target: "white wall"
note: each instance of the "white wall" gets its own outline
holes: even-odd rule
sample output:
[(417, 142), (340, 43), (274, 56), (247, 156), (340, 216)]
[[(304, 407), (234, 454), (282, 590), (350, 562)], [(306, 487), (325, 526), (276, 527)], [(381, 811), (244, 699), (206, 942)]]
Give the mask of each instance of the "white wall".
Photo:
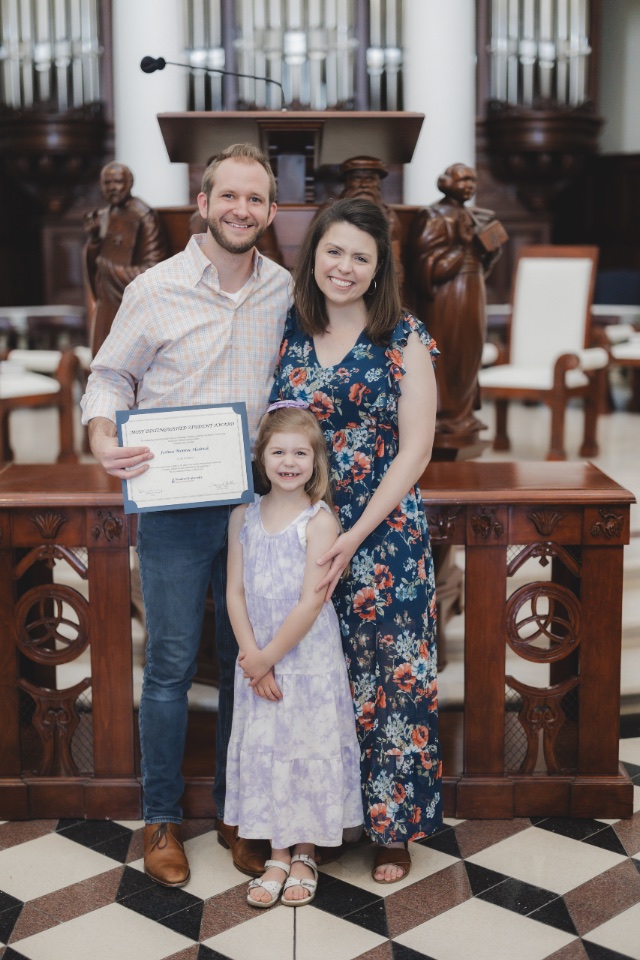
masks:
[(475, 166), (475, 0), (404, 0), (404, 105), (406, 110), (425, 113), (425, 118), (412, 162), (404, 167), (404, 203), (426, 205), (438, 200), (437, 177), (451, 164), (459, 162)]
[(640, 153), (640, 108), (639, 104), (640, 84), (640, 0), (607, 0), (601, 6), (602, 27), (601, 40), (598, 113), (606, 119), (600, 137), (600, 149), (603, 154)]
[(140, 69), (140, 60), (146, 55), (184, 63), (184, 30), (181, 4), (175, 0), (113, 0), (115, 159), (126, 164), (133, 172), (135, 182), (132, 192), (152, 206), (182, 205), (188, 203), (188, 168), (186, 164), (172, 164), (169, 160), (157, 120), (157, 113), (185, 111), (187, 104), (187, 70), (167, 65), (164, 71), (146, 75)]

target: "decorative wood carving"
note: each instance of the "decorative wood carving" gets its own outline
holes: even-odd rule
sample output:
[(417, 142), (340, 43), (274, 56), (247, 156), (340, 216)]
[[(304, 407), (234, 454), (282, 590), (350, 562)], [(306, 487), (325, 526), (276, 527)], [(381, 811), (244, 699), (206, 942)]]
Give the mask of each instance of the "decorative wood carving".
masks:
[(108, 335), (128, 284), (147, 269), (168, 257), (168, 248), (163, 226), (158, 214), (139, 198), (132, 196), (131, 190), (134, 180), (131, 170), (123, 163), (111, 162), (102, 169), (100, 179), (103, 196), (108, 206), (89, 212), (85, 219), (87, 242), (84, 253), (85, 275), (90, 286), (91, 311), (91, 349), (94, 356)]
[(52, 690), (38, 687), (23, 678), (18, 681), (18, 686), (33, 699), (36, 707), (32, 720), (33, 726), (40, 738), (43, 749), (42, 762), (35, 773), (39, 776), (76, 777), (80, 774), (71, 754), (71, 742), (79, 721), (75, 704), (77, 699), (91, 684), (91, 680), (86, 678), (71, 688), (64, 690)]
[[(580, 605), (574, 594), (562, 586), (548, 582), (536, 581), (516, 590), (508, 599), (505, 612), (507, 642), (513, 651), (523, 658), (533, 662), (549, 663), (565, 658), (577, 647), (580, 637), (581, 616)], [(524, 607), (525, 616), (518, 618)]]
[(529, 210), (535, 212), (547, 210), (560, 184), (582, 172), (586, 164), (586, 158), (597, 151), (598, 132), (603, 122), (602, 118), (595, 116), (588, 107), (569, 110), (532, 110), (517, 106), (494, 104), (483, 125), (487, 138), (491, 165), (494, 173), (500, 179), (516, 183), (519, 198)]
[(615, 513), (612, 510), (600, 509), (599, 514), (603, 518), (592, 526), (590, 532), (592, 536), (597, 537), (601, 535), (608, 539), (615, 537), (619, 537), (622, 531), (624, 517)]
[(92, 103), (60, 113), (50, 112), (45, 109), (17, 110), (5, 108), (0, 117), (0, 151), (3, 155), (7, 173), (52, 214), (61, 214), (82, 188), (84, 180), (92, 174), (103, 151), (106, 128), (103, 104)]
[(556, 526), (563, 518), (564, 514), (558, 512), (548, 508), (545, 508), (526, 515), (530, 519), (537, 531), (542, 536), (551, 536)]
[(564, 772), (556, 756), (556, 740), (565, 720), (565, 714), (562, 705), (563, 698), (579, 683), (578, 677), (572, 677), (561, 683), (544, 689), (529, 686), (508, 675), (504, 678), (508, 685), (522, 696), (523, 703), (518, 717), (527, 738), (527, 752), (518, 772), (522, 774), (533, 774), (537, 762), (539, 746), (539, 732), (543, 732), (543, 752), (548, 772), (556, 774)]
[(580, 567), (572, 555), (563, 547), (550, 541), (540, 543), (536, 543), (524, 546), (507, 566), (507, 576), (513, 576), (523, 564), (532, 558), (539, 558), (540, 566), (547, 567), (550, 558), (559, 558), (575, 577), (580, 575)]
[[(422, 484), (428, 513), (459, 514), (454, 541), (465, 547), (466, 616), (464, 644), (466, 685), (464, 712), (442, 712), (441, 725), (447, 760), (443, 783), (445, 815), (462, 819), (546, 816), (619, 818), (632, 815), (634, 786), (619, 765), (619, 667), (623, 549), (610, 549), (612, 541), (588, 536), (600, 508), (626, 515), (621, 538), (628, 538), (627, 515), (634, 497), (588, 462), (541, 463), (431, 462)], [(110, 544), (91, 535), (99, 514), (121, 516), (121, 484), (95, 464), (23, 465), (13, 463), (0, 473), (0, 525), (5, 531), (0, 557), (5, 573), (0, 615), (0, 657), (6, 665), (0, 702), (0, 815), (1, 819), (56, 818), (74, 810), (86, 818), (140, 819), (141, 787), (137, 776), (131, 663), (129, 537), (134, 537), (127, 516), (122, 537)], [(50, 777), (43, 783), (28, 772), (40, 764), (40, 737), (25, 715), (20, 723), (20, 704), (33, 710), (33, 699), (17, 686), (19, 676), (42, 687), (51, 686), (52, 665), (32, 663), (16, 645), (16, 609), (22, 589), (32, 589), (38, 571), (32, 567), (20, 581), (13, 581), (13, 570), (34, 546), (34, 529), (24, 517), (48, 512), (68, 514), (64, 542), (75, 550), (87, 549), (91, 643), (100, 631), (100, 650), (93, 660), (91, 748), (92, 770), (83, 769), (79, 777)], [(507, 516), (512, 513), (528, 541), (539, 539), (525, 514), (545, 508), (566, 514), (562, 529), (563, 546), (577, 561), (588, 554), (579, 576), (581, 626), (578, 649), (553, 669), (553, 682), (575, 678), (579, 653), (580, 681), (559, 703), (566, 715), (551, 756), (550, 767), (572, 767), (564, 779), (541, 769), (515, 776), (529, 744), (518, 717), (522, 693), (508, 691), (519, 701), (507, 724), (518, 740), (517, 759), (505, 765), (505, 598), (513, 590), (507, 577)], [(189, 739), (185, 761), (185, 816), (215, 816), (210, 776), (205, 776), (198, 735)], [(488, 514), (494, 506), (506, 529), (501, 539), (483, 539), (472, 530), (471, 514)], [(205, 735), (211, 754), (205, 765), (212, 770), (215, 742), (206, 713), (191, 714), (190, 722)], [(578, 590), (577, 579), (556, 559), (547, 569), (554, 583)], [(81, 697), (76, 709), (81, 722), (71, 741), (76, 765), (86, 730)], [(555, 728), (544, 711), (553, 689), (534, 692), (550, 738)], [(565, 613), (566, 593), (550, 615), (545, 599), (544, 618)], [(611, 600), (603, 605), (601, 584), (610, 585)], [(433, 549), (451, 552), (451, 542), (443, 541)], [(541, 742), (538, 766), (544, 768)], [(45, 613), (56, 612), (51, 599)], [(551, 624), (553, 635), (565, 636)]]
[(434, 512), (427, 512), (427, 518), (430, 536), (431, 540), (435, 542), (442, 542), (450, 539), (455, 535), (457, 519), (460, 515), (461, 511), (442, 510)]
[(98, 521), (93, 527), (91, 531), (91, 535), (94, 541), (98, 541), (102, 535), (108, 543), (121, 538), (124, 526), (123, 521), (120, 517), (115, 517), (110, 510), (105, 512), (99, 510), (97, 513)]
[[(83, 652), (89, 641), (89, 625), (88, 602), (75, 590), (65, 585), (47, 584), (34, 587), (21, 596), (15, 607), (16, 642), (22, 653), (34, 662), (45, 664), (63, 664), (75, 659)], [(70, 607), (77, 617), (77, 623), (65, 615), (65, 606)]]
[(480, 507), (480, 513), (471, 516), (471, 525), (473, 530), (481, 539), (485, 540), (489, 538), (492, 532), (497, 538), (501, 537), (504, 531), (504, 525), (496, 519), (496, 514), (497, 508), (491, 508), (488, 510), (484, 507)]
[(48, 513), (46, 514), (37, 514), (29, 518), (31, 523), (35, 525), (43, 539), (54, 539), (61, 526), (67, 522), (67, 518), (59, 514)]
[(39, 561), (43, 561), (49, 569), (53, 569), (56, 560), (65, 560), (81, 578), (87, 579), (87, 567), (72, 550), (64, 546), (57, 544), (53, 545), (42, 545), (31, 550), (16, 566), (14, 572), (14, 579), (19, 580), (29, 568)]
[(484, 426), (475, 415), (478, 388), (477, 381), (486, 334), (486, 305), (485, 280), (501, 254), (501, 247), (509, 238), (491, 210), (464, 206), (477, 190), (476, 170), (463, 163), (453, 163), (438, 178), (437, 187), (443, 194), (438, 201), (416, 214), (409, 231), (406, 257), (417, 313), (442, 351), (443, 362), (437, 365), (438, 407), (436, 429), (439, 444), (463, 447), (474, 443)]

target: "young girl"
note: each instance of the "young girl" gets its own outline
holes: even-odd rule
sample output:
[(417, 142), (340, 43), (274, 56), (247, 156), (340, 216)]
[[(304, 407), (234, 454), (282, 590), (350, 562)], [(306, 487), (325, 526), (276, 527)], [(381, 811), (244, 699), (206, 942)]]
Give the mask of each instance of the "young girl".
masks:
[(256, 465), (269, 492), (251, 505), (236, 508), (230, 518), (227, 598), (229, 615), (240, 649), (236, 670), (233, 724), (228, 754), (225, 823), (238, 826), (238, 835), (247, 839), (271, 838), (272, 855), (263, 878), (250, 882), (246, 899), (251, 906), (265, 909), (278, 901), (295, 907), (310, 903), (316, 894), (317, 875), (314, 846), (340, 846), (344, 829), (360, 826), (363, 820), (359, 778), (359, 755), (352, 702), (334, 605), (324, 602), (325, 591), (315, 592), (324, 572), (316, 562), (336, 541), (340, 529), (330, 504), (327, 451), (322, 431), (305, 402), (292, 400), (273, 403), (261, 422), (255, 452)]

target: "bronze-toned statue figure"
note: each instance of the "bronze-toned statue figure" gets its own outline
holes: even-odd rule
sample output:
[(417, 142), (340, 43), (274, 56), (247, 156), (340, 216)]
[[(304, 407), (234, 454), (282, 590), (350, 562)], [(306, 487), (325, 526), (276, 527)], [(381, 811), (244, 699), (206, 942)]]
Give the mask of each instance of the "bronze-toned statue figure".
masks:
[(415, 310), (437, 343), (442, 355), (437, 368), (438, 396), (437, 432), (452, 435), (462, 438), (475, 435), (483, 426), (473, 413), (477, 395), (477, 379), (486, 333), (486, 311), (485, 278), (499, 257), (507, 235), (491, 211), (464, 205), (476, 192), (477, 178), (476, 171), (460, 162), (447, 168), (436, 184), (444, 195), (441, 200), (417, 213), (410, 231), (409, 246), (413, 281), (417, 299)]
[(121, 163), (108, 163), (102, 170), (100, 179), (102, 191), (108, 206), (91, 212), (85, 217), (85, 229), (89, 237), (85, 249), (85, 262), (88, 280), (95, 302), (91, 328), (91, 348), (94, 356), (110, 331), (111, 325), (121, 303), (125, 287), (138, 275), (166, 258), (169, 253), (163, 228), (157, 213), (141, 200), (131, 195), (133, 176), (128, 167)]

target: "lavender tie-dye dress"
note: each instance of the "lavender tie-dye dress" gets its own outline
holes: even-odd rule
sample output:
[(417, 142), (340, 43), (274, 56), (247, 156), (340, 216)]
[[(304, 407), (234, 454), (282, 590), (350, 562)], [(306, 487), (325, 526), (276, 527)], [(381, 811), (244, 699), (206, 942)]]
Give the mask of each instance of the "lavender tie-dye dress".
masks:
[[(338, 846), (342, 841), (343, 829), (360, 825), (363, 820), (360, 781), (359, 751), (353, 707), (337, 617), (332, 603), (325, 604), (309, 632), (275, 667), (275, 676), (284, 698), (276, 703), (256, 696), (236, 664), (233, 724), (228, 752), (225, 822), (237, 826), (240, 837), (269, 839), (277, 849), (305, 841), (321, 846)], [(300, 598), (306, 555), (306, 526), (319, 509), (330, 509), (322, 502), (310, 507), (280, 533), (270, 534), (262, 527), (259, 497), (247, 510), (240, 537), (243, 548), (243, 576), (248, 613), (259, 649), (265, 647)]]

